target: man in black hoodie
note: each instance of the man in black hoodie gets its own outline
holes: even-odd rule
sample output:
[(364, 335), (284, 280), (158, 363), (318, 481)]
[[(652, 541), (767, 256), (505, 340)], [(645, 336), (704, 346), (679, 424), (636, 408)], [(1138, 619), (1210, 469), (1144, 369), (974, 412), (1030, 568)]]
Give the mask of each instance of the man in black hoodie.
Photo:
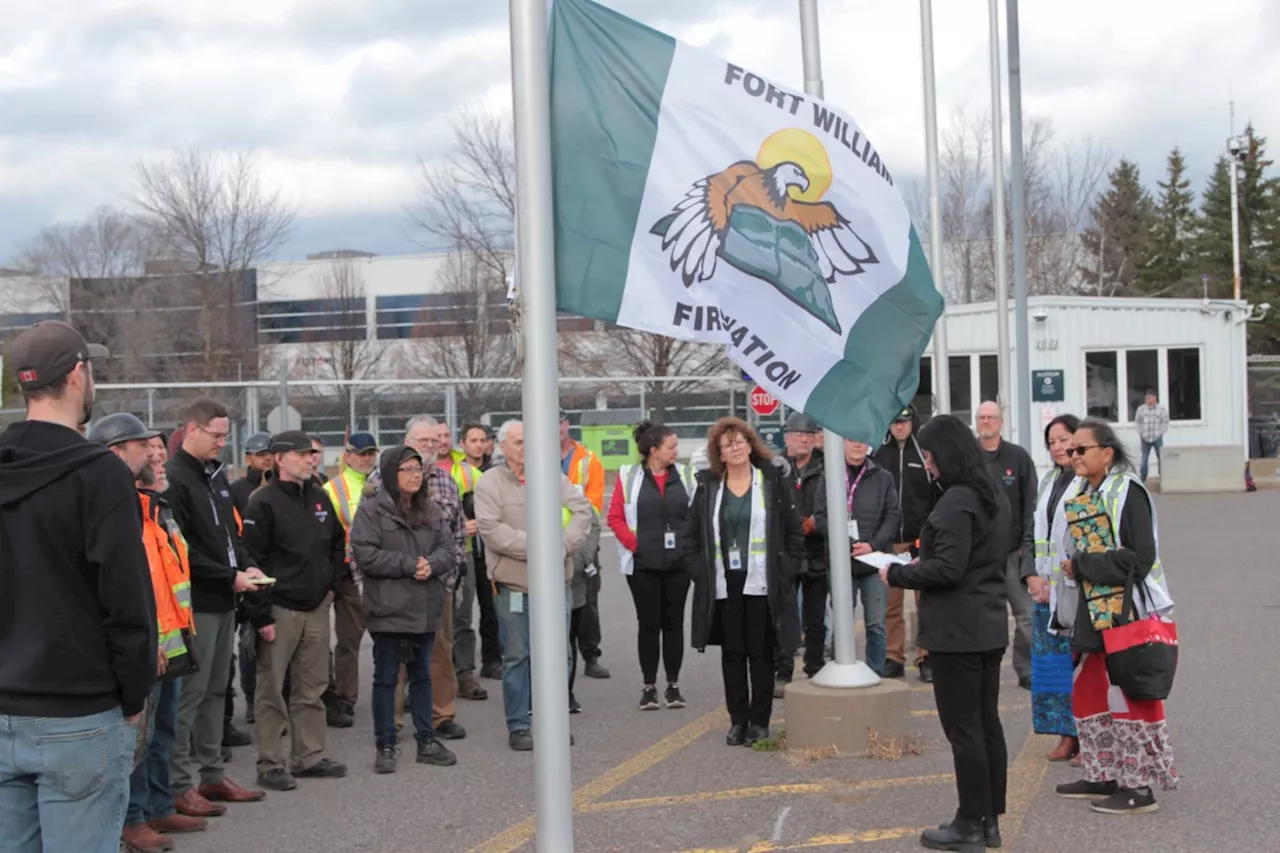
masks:
[(137, 494), (129, 468), (103, 445), (90, 444), (77, 430), (89, 418), (94, 398), (91, 360), (108, 357), (105, 348), (88, 345), (77, 331), (61, 321), (45, 321), (21, 333), (8, 352), (27, 403), (27, 418), (0, 433), (0, 789), (4, 789), (3, 842), (13, 849), (115, 853), (123, 827), (140, 714), (156, 680), (157, 620)]
[[(172, 761), (172, 783), (177, 811), (190, 817), (214, 817), (225, 813), (223, 802), (250, 802), (263, 799), (264, 792), (247, 790), (225, 776), (222, 756), (225, 698), (236, 641), (235, 594), (255, 590), (253, 579), (265, 576), (252, 565), (241, 543), (230, 488), (218, 458), (231, 430), (227, 409), (215, 399), (198, 398), (185, 409), (183, 440), (166, 469), (170, 483), (168, 498), (175, 520), (188, 543), (196, 653), (201, 668), (184, 680)], [(192, 773), (199, 769), (198, 787)]]
[[(268, 789), (282, 791), (296, 788), (295, 777), (332, 778), (346, 776), (346, 766), (322, 756), (326, 746), (326, 710), (321, 697), (328, 685), (329, 605), (349, 574), (346, 562), (346, 532), (326, 492), (314, 478), (319, 456), (305, 432), (288, 431), (272, 436), (269, 447), (278, 474), (252, 497), (244, 521), (244, 543), (252, 560), (275, 582), (244, 598), (250, 622), (259, 635), (255, 711), (259, 747), (258, 782)], [(286, 704), (283, 690), (290, 667), (297, 673), (295, 689)], [(286, 767), (282, 738), (287, 725), (292, 743), (290, 767)]]
[[(899, 500), (900, 528), (894, 542), (894, 552), (899, 553), (915, 553), (918, 549), (915, 544), (941, 490), (925, 467), (923, 455), (914, 436), (918, 426), (916, 409), (909, 405), (894, 418), (884, 442), (875, 455), (875, 461), (893, 475)], [(886, 614), (887, 654), (884, 677), (899, 678), (905, 676), (905, 648), (904, 589), (889, 586)], [(918, 647), (916, 661), (922, 682), (932, 683), (932, 668), (927, 659), (927, 650)], [(920, 628), (917, 609), (917, 646)]]
[[(784, 431), (788, 459), (794, 474), (795, 502), (804, 525), (806, 557), (796, 581), (802, 597), (802, 622), (804, 638), (804, 671), (807, 677), (815, 675), (825, 663), (825, 613), (829, 590), (828, 564), (825, 536), (818, 532), (814, 516), (818, 490), (821, 486), (824, 462), (821, 427), (812, 417), (802, 412), (795, 412), (787, 420)], [(776, 665), (775, 698), (781, 698), (781, 688), (792, 680), (794, 672), (794, 651), (778, 648)]]

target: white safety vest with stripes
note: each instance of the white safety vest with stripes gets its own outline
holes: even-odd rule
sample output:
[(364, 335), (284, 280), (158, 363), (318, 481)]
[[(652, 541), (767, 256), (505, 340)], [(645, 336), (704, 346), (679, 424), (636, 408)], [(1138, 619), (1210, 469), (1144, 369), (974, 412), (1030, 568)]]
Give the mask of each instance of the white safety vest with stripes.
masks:
[[(753, 468), (752, 509), (749, 532), (750, 540), (745, 562), (746, 577), (743, 594), (747, 596), (767, 596), (767, 549), (766, 530), (767, 518), (764, 497), (763, 477), (759, 468)], [(727, 600), (727, 583), (720, 529), (720, 510), (726, 485), (722, 479), (717, 492), (712, 511), (713, 545), (716, 558), (716, 600)]]
[(1070, 482), (1056, 505), (1050, 509), (1048, 504), (1054, 483), (1060, 471), (1055, 467), (1042, 478), (1039, 486), (1034, 521), (1034, 544), (1035, 566), (1038, 575), (1050, 582), (1050, 613), (1056, 613), (1058, 598), (1067, 581), (1061, 570), (1061, 549), (1059, 543), (1065, 543), (1067, 534), (1065, 513), (1063, 507), (1066, 501), (1078, 495), (1084, 484), (1083, 478), (1077, 476)]
[[(626, 523), (634, 537), (638, 528), (638, 502), (643, 480), (644, 464), (630, 464), (620, 467), (615, 488), (622, 489)], [(692, 466), (687, 464), (675, 466), (687, 493), (690, 505), (696, 490), (696, 483)], [(617, 544), (621, 574), (630, 575), (634, 572), (634, 554), (619, 540)]]

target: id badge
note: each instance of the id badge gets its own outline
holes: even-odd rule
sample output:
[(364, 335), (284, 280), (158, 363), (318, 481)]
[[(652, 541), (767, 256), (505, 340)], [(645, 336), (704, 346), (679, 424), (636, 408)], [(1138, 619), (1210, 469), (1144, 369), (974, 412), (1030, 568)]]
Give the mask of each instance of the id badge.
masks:
[(738, 548), (731, 548), (728, 553), (730, 570), (741, 571), (743, 567), (741, 552)]
[(857, 521), (851, 518), (848, 523), (848, 536), (851, 541), (859, 541), (859, 530)]
[(674, 550), (676, 546), (676, 534), (672, 531), (666, 531), (664, 535), (664, 548), (667, 550)]
[(521, 592), (512, 592), (510, 599), (510, 612), (519, 614), (524, 612), (524, 594)]

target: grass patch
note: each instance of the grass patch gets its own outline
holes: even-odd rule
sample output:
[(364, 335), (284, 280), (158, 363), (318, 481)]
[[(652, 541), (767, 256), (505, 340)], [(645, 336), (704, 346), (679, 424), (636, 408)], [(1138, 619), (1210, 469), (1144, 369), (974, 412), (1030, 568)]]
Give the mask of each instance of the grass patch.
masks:
[(775, 736), (766, 737), (753, 743), (751, 747), (754, 751), (761, 752), (776, 752), (786, 749), (786, 730), (780, 732)]
[(868, 729), (868, 745), (865, 755), (869, 759), (884, 761), (899, 761), (907, 758), (921, 755), (925, 749), (926, 743), (920, 735), (914, 732), (898, 737), (882, 736), (873, 729)]

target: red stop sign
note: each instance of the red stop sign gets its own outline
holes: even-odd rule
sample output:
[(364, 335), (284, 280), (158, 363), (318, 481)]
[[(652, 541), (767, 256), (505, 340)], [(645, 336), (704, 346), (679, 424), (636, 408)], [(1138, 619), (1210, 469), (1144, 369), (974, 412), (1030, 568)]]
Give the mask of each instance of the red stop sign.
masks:
[(757, 415), (766, 416), (771, 415), (777, 411), (780, 405), (779, 399), (758, 385), (752, 391), (750, 397), (750, 405), (752, 409)]

